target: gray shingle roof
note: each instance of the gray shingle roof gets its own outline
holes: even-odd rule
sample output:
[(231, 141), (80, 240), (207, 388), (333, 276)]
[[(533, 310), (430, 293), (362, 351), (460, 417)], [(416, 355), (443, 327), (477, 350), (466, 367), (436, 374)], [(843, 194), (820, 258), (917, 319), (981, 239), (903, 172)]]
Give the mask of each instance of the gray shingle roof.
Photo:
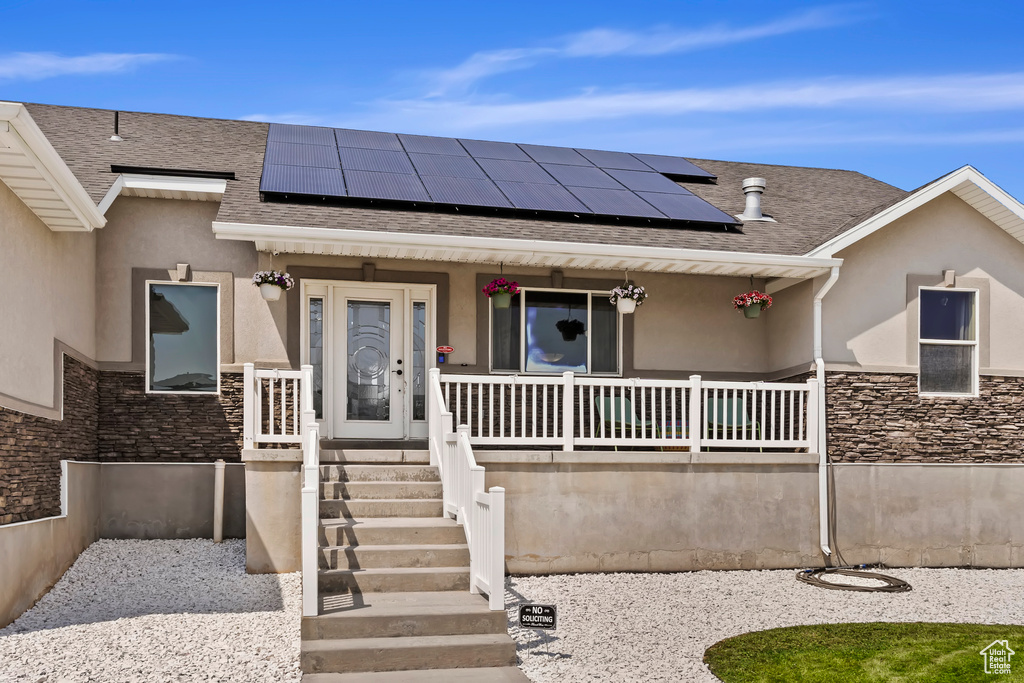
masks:
[(29, 112), (93, 199), (99, 203), (117, 176), (110, 171), (111, 164), (168, 168), (235, 172), (237, 180), (229, 182), (217, 219), (226, 222), (488, 237), (492, 236), (615, 245), (628, 244), (660, 247), (791, 255), (802, 254), (825, 241), (854, 218), (906, 196), (907, 192), (855, 172), (837, 170), (691, 159), (697, 165), (718, 176), (718, 184), (682, 183), (691, 191), (732, 215), (743, 212), (742, 179), (755, 176), (768, 180), (762, 208), (778, 222), (747, 222), (741, 232), (683, 228), (628, 226), (385, 209), (260, 202), (259, 189), (268, 125), (263, 123), (128, 112), (120, 112), (120, 133), (124, 142), (109, 142), (113, 129), (113, 111), (34, 104), (28, 104)]

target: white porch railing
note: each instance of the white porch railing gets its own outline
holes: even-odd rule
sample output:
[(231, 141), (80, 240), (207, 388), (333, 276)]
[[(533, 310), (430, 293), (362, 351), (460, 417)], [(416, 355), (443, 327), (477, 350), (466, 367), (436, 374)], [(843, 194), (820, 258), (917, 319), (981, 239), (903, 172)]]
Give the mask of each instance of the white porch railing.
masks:
[(464, 527), (470, 554), (470, 592), (475, 593), (485, 592), (488, 596), (490, 609), (504, 611), (504, 489), (496, 486), (485, 492), (485, 468), (476, 464), (469, 438), (468, 426), (460, 426), (457, 431), (452, 431), (452, 413), (446, 410), (441, 388), (439, 370), (431, 369), (429, 374), (428, 404), (429, 441), (431, 464), (439, 467), (443, 486), (443, 513), (454, 518)]
[(246, 449), (258, 448), (262, 444), (295, 444), (303, 449), (301, 501), (302, 616), (315, 616), (318, 612), (318, 541), (317, 534), (319, 522), (319, 425), (316, 420), (312, 396), (312, 365), (303, 365), (301, 370), (255, 369), (252, 363), (245, 363), (243, 379), (243, 442)]
[(698, 374), (684, 380), (628, 379), (579, 376), (567, 372), (560, 376), (476, 375), (438, 375), (440, 399), (459, 425), (466, 425), (471, 445), (513, 445), (558, 446), (570, 452), (577, 446), (640, 446), (687, 449), (693, 452), (711, 448), (765, 448), (816, 451), (817, 443), (819, 397), (815, 378), (803, 383), (703, 381)]

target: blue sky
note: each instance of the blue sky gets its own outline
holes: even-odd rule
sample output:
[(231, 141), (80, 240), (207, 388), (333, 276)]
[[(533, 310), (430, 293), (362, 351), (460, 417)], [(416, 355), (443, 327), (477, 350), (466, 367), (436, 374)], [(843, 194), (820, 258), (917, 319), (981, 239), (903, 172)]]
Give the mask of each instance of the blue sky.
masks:
[(717, 0), (686, 2), (426, 2), (244, 3), (36, 2), (9, 0), (0, 4), (0, 23), (9, 28), (0, 47), (0, 99), (232, 118), (243, 118), (748, 161), (855, 169), (909, 190), (969, 162), (1020, 200), (1024, 198), (1024, 19), (1016, 3), (995, 1), (967, 3), (918, 2), (835, 4)]

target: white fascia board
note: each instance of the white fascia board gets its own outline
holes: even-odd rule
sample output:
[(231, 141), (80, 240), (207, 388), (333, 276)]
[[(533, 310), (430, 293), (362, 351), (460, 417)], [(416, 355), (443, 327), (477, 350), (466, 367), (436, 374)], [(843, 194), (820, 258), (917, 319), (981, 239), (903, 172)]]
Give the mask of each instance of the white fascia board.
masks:
[(553, 241), (370, 231), (328, 228), (232, 223), (214, 221), (213, 228), (216, 238), (252, 241), (283, 241), (295, 243), (340, 244), (355, 244), (367, 246), (399, 246), (407, 248), (442, 249), (470, 252), (480, 256), (488, 255), (497, 260), (504, 256), (539, 254), (615, 259), (630, 258), (655, 262), (693, 261), (708, 264), (724, 264), (754, 267), (782, 267), (807, 269), (809, 278), (842, 264), (842, 259), (652, 247), (558, 242)]
[(163, 176), (140, 174), (120, 174), (97, 207), (104, 215), (117, 197), (126, 189), (137, 190), (150, 190), (158, 192), (177, 193), (191, 193), (223, 195), (226, 191), (227, 181), (222, 179), (186, 177), (180, 176)]
[(80, 222), (84, 231), (88, 231), (105, 226), (106, 220), (83, 187), (34, 121), (23, 104), (12, 102), (0, 102), (0, 121), (9, 124), (3, 133), (6, 143), (24, 154)]
[(1024, 221), (1024, 206), (1018, 201), (970, 165), (966, 165), (949, 174), (940, 178), (890, 207), (808, 252), (806, 256), (813, 257), (832, 258), (837, 253), (894, 221), (921, 207), (946, 192), (955, 190), (966, 183), (972, 183)]

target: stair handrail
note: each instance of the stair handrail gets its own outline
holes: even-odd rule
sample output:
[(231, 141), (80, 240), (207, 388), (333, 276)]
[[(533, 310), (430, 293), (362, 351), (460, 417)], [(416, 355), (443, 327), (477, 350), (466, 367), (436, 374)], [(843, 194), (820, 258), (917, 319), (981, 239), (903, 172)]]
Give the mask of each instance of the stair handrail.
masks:
[(442, 483), (443, 515), (457, 520), (463, 527), (470, 553), (470, 593), (487, 592), (490, 610), (504, 610), (504, 489), (496, 486), (485, 492), (485, 469), (476, 463), (469, 437), (469, 428), (462, 424), (457, 430), (453, 429), (453, 414), (449, 411), (441, 386), (439, 368), (429, 369), (427, 393), (428, 435), (431, 465), (438, 467)]
[(303, 365), (301, 369), (301, 396), (300, 400), (303, 461), (303, 470), (301, 494), (301, 556), (302, 578), (302, 616), (316, 616), (318, 612), (318, 551), (319, 501), (319, 427), (313, 402), (313, 365)]
[(450, 483), (446, 481), (445, 463), (442, 454), (446, 446), (446, 435), (454, 434), (453, 415), (447, 408), (440, 382), (440, 369), (433, 368), (428, 371), (428, 385), (427, 389), (428, 445), (430, 456), (430, 465), (438, 468), (442, 483), (444, 512), (448, 515), (449, 508), (453, 503), (450, 494), (451, 490)]

